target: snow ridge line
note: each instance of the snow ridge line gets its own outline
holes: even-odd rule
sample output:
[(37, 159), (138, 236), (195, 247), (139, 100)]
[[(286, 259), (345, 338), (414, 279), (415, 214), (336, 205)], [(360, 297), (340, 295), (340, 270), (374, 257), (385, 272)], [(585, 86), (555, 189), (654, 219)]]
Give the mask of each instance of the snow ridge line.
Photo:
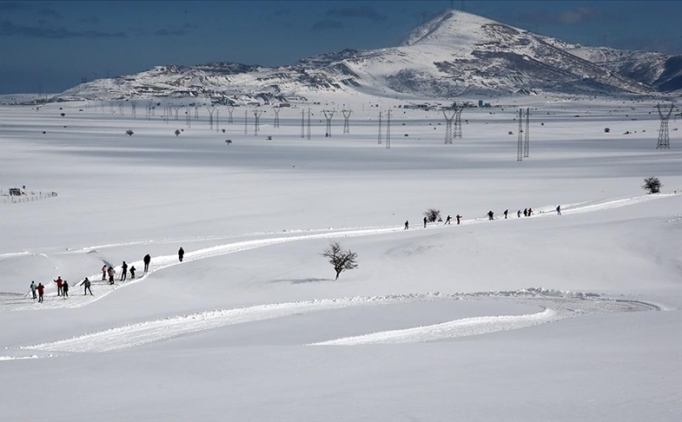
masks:
[(546, 308), (541, 312), (533, 314), (519, 315), (492, 316), (465, 318), (438, 324), (407, 329), (378, 332), (365, 335), (348, 337), (310, 344), (312, 346), (350, 346), (372, 344), (391, 344), (427, 342), (504, 331), (513, 330), (556, 321), (570, 317), (569, 313)]
[(599, 312), (615, 312), (648, 311), (656, 309), (655, 305), (637, 301), (615, 300), (587, 294), (567, 292), (562, 296), (560, 291), (539, 289), (524, 289), (517, 292), (457, 294), (429, 293), (405, 294), (363, 297), (353, 297), (260, 305), (234, 309), (210, 311), (155, 320), (132, 324), (52, 342), (20, 347), (21, 350), (34, 350), (72, 353), (83, 352), (107, 352), (139, 346), (197, 332), (243, 323), (267, 320), (321, 311), (355, 307), (439, 300), (486, 299), (509, 300), (530, 303), (543, 307), (544, 311), (539, 313), (519, 316), (489, 316), (463, 319), (430, 326), (384, 332), (317, 343), (313, 345), (354, 345), (358, 344), (424, 342), (524, 328), (542, 323), (553, 322), (570, 317)]

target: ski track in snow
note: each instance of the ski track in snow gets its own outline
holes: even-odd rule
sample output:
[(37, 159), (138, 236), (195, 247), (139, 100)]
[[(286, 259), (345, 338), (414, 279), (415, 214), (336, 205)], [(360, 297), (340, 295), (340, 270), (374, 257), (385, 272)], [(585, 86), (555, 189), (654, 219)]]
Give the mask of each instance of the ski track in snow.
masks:
[[(240, 241), (186, 252), (184, 262), (215, 257), (257, 248), (295, 241), (355, 237), (404, 232), (403, 227), (375, 227), (285, 231), (286, 235), (262, 239)], [(79, 294), (80, 284), (71, 283), (72, 296), (67, 300), (57, 300), (56, 292), (44, 295), (48, 300), (38, 305), (27, 295), (0, 303), (0, 311), (15, 311), (82, 307), (101, 299), (119, 288), (128, 286), (144, 280), (150, 274), (180, 264), (175, 254), (154, 257), (149, 272), (133, 280), (129, 279), (124, 282), (117, 281), (113, 286), (104, 281), (100, 281), (101, 273), (88, 276), (97, 292), (97, 296), (86, 296)], [(596, 202), (568, 205), (561, 210), (565, 214), (592, 212), (637, 204), (657, 199), (671, 197), (677, 194), (656, 194)], [(86, 247), (73, 251), (67, 251), (61, 253), (88, 253), (103, 248), (155, 243), (149, 240)], [(519, 219), (512, 217), (509, 221), (519, 220), (523, 221), (534, 218), (556, 215), (553, 206), (538, 209), (536, 215)], [(198, 238), (193, 241), (212, 241), (243, 236), (264, 235), (275, 233), (262, 232), (236, 236)], [(487, 217), (462, 221), (461, 225), (480, 224), (488, 221)], [(0, 259), (30, 254), (28, 251), (0, 254)], [(127, 263), (138, 268), (144, 268), (141, 260)], [(173, 243), (179, 240), (165, 239), (159, 243)], [(436, 229), (442, 226), (432, 225), (427, 229)], [(120, 266), (115, 268), (120, 275)], [(41, 253), (35, 255), (47, 256)]]
[[(211, 311), (127, 325), (54, 342), (22, 347), (18, 350), (52, 351), (68, 353), (113, 351), (142, 345), (196, 332), (237, 324), (286, 317), (299, 314), (361, 306), (402, 303), (430, 300), (507, 300), (537, 305), (545, 310), (534, 314), (509, 316), (503, 315), (466, 318), (428, 326), (380, 332), (319, 342), (311, 345), (317, 346), (406, 343), (425, 342), (524, 328), (586, 314), (602, 312), (620, 312), (662, 310), (659, 306), (634, 300), (610, 299), (594, 294), (576, 293), (537, 289), (528, 289), (519, 291), (452, 294), (435, 293), (330, 299), (277, 304), (269, 304), (235, 309)], [(344, 229), (339, 231), (325, 230), (321, 232), (242, 241), (186, 252), (184, 262), (214, 257), (261, 247), (302, 240), (339, 238), (403, 232), (403, 227)], [(119, 288), (142, 281), (151, 273), (181, 264), (174, 255), (155, 257), (148, 273), (136, 279), (113, 285), (97, 280), (99, 274), (91, 277), (97, 286), (98, 297), (78, 295), (79, 285), (72, 286), (73, 296), (66, 300), (58, 300), (54, 297), (40, 305), (22, 297), (5, 301), (4, 310), (31, 310), (81, 307), (100, 299)], [(672, 195), (652, 195), (593, 203), (567, 206), (562, 212), (566, 214), (587, 212), (622, 207)], [(8, 361), (55, 356), (51, 354), (44, 356), (30, 355), (0, 356), (0, 361)], [(28, 252), (0, 255), (0, 258), (28, 254)], [(481, 223), (484, 219), (462, 221), (465, 224)], [(78, 250), (84, 253), (106, 245)], [(142, 267), (141, 260), (129, 264)], [(546, 211), (538, 216), (553, 215)]]

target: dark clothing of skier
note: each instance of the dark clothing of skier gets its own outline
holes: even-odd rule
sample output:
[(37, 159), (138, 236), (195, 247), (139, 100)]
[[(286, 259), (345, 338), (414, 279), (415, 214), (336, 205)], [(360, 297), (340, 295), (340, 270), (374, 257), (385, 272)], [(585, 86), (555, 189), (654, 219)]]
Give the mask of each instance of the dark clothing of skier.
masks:
[(532, 212), (532, 208), (528, 208), (528, 216), (532, 216), (533, 210)]
[(107, 265), (105, 264), (102, 268), (102, 281), (104, 281), (106, 280), (107, 270)]
[(133, 265), (130, 269), (131, 277), (133, 279), (135, 279), (135, 272), (136, 270), (134, 266)]
[(504, 219), (507, 219), (508, 213), (508, 209), (506, 209), (503, 214), (504, 214)]
[(184, 253), (185, 253), (182, 247), (181, 247), (178, 252), (179, 261), (181, 262), (183, 261)]
[(114, 271), (113, 267), (109, 266), (107, 271), (108, 273), (109, 279), (109, 283), (113, 285), (114, 283), (115, 269)]
[(456, 217), (457, 222), (458, 226), (460, 223), (460, 219), (461, 221), (462, 216), (458, 214)]
[(65, 279), (63, 282), (62, 289), (62, 291), (64, 299), (65, 299), (68, 297), (68, 293), (69, 287), (68, 283)]
[(37, 298), (36, 291), (37, 286), (36, 286), (34, 281), (31, 282), (30, 288), (32, 293), (33, 299), (34, 301)]
[(526, 216), (528, 216), (528, 210), (526, 209), (525, 208), (523, 212), (524, 216), (528, 217)]
[(448, 215), (445, 221), (444, 226), (445, 224), (450, 225), (451, 223), (451, 219), (453, 218), (449, 215)]
[(58, 290), (57, 292), (60, 297), (63, 291), (63, 281), (59, 275), (58, 278), (55, 280), (54, 281), (57, 285)]
[(125, 261), (123, 261), (122, 266), (122, 273), (120, 279), (120, 281), (122, 281), (126, 280), (127, 276), (127, 270), (128, 266)]
[(487, 214), (489, 218), (489, 220), (493, 221), (491, 220), (495, 219), (493, 217), (494, 213), (491, 211), (490, 210)]
[(410, 229), (409, 228), (409, 221), (406, 221), (404, 225), (404, 230)]
[(144, 262), (144, 271), (145, 273), (148, 272), (149, 266), (151, 259), (150, 255), (148, 254), (146, 255), (145, 255), (143, 260)]
[(91, 284), (90, 280), (86, 277), (82, 283), (82, 284), (84, 287), (84, 295), (88, 295), (87, 294), (89, 291), (92, 296), (93, 294), (91, 290)]
[(561, 207), (559, 204), (556, 208), (557, 214), (560, 215), (561, 215)]
[(43, 286), (40, 282), (36, 288), (38, 292), (39, 298), (38, 297), (38, 302), (43, 302), (44, 288), (44, 284)]
[(519, 209), (517, 212), (517, 218), (520, 218), (521, 214), (521, 212)]
[(427, 226), (427, 217), (424, 217), (423, 221), (424, 225), (424, 228), (428, 227)]

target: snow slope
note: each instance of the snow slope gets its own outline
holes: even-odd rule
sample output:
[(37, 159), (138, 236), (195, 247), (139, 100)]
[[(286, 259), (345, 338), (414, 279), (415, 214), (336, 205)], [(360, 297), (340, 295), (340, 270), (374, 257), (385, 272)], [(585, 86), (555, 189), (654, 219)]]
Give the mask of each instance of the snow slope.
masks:
[[(682, 330), (682, 235), (682, 146), (678, 122), (670, 121), (671, 150), (655, 150), (658, 125), (653, 103), (567, 97), (498, 99), (491, 109), (464, 110), (463, 138), (445, 146), (442, 113), (396, 107), (409, 100), (347, 95), (312, 105), (312, 140), (300, 138), (300, 108), (280, 110), (281, 128), (273, 128), (273, 112), (265, 108), (258, 137), (236, 112), (234, 123), (210, 129), (205, 107), (190, 121), (138, 116), (82, 103), (49, 104), (41, 107), (0, 107), (0, 232), (0, 414), (10, 420), (566, 420), (676, 420), (682, 417)], [(358, 253), (359, 267), (338, 278), (320, 253), (332, 240)], [(516, 162), (516, 115), (519, 107), (532, 108), (530, 157)], [(98, 274), (105, 262), (119, 269), (123, 260), (138, 269), (138, 278), (109, 285)], [(334, 118), (331, 137), (325, 137), (321, 109), (352, 107), (349, 134), (342, 134), (342, 120)], [(377, 139), (377, 113), (393, 110), (390, 150)], [(423, 210), (434, 207), (444, 216), (462, 214), (462, 224), (421, 223)], [(25, 295), (31, 280), (48, 285), (45, 303), (38, 304)], [(663, 193), (647, 196), (641, 188), (643, 177), (660, 176)], [(58, 298), (52, 280), (60, 275), (72, 283), (69, 299)], [(8, 187), (26, 185), (29, 200), (17, 202), (4, 195)], [(78, 284), (86, 275), (94, 280), (94, 296), (84, 295)], [(147, 253), (153, 257), (149, 273), (143, 275), (141, 258)], [(517, 218), (516, 211), (532, 206), (534, 216)], [(182, 264), (175, 255), (181, 245), (187, 253)], [(77, 404), (56, 392), (78, 395)]]

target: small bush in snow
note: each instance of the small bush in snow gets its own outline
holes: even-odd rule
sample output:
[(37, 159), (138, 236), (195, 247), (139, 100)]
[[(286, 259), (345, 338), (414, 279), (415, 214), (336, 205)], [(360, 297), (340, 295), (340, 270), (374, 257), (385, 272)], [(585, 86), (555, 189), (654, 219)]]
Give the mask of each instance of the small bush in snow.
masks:
[(649, 194), (658, 193), (660, 192), (660, 188), (663, 186), (658, 178), (654, 177), (644, 178), (644, 185), (641, 187), (646, 190)]
[(435, 222), (440, 218), (440, 211), (432, 208), (424, 212), (424, 216), (426, 217), (428, 222)]
[(175, 133), (176, 137), (179, 136), (180, 132), (181, 131), (177, 130), (173, 133)]
[(135, 133), (133, 131), (129, 129), (129, 131), (128, 129), (125, 133), (130, 136), (131, 136)]
[(606, 127), (608, 128), (604, 128), (604, 132), (607, 133), (611, 132), (610, 131), (610, 128)]

